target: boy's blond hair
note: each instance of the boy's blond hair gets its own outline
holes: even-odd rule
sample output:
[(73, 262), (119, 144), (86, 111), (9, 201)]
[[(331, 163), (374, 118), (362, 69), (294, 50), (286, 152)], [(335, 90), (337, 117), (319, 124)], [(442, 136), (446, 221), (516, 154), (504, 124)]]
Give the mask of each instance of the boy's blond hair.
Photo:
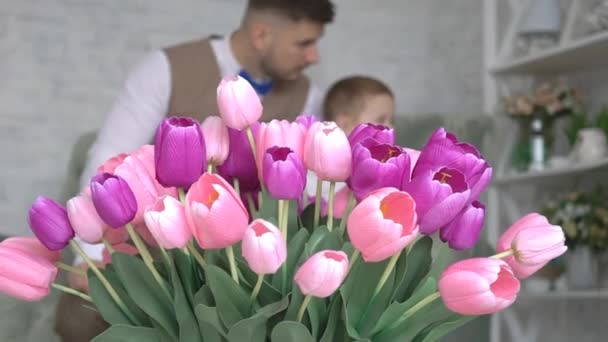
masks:
[(381, 95), (387, 95), (394, 98), (393, 93), (386, 84), (376, 79), (366, 76), (352, 76), (338, 81), (332, 85), (326, 95), (323, 106), (323, 116), (325, 121), (335, 121), (337, 114), (346, 114), (353, 117), (356, 121), (362, 110), (366, 96)]

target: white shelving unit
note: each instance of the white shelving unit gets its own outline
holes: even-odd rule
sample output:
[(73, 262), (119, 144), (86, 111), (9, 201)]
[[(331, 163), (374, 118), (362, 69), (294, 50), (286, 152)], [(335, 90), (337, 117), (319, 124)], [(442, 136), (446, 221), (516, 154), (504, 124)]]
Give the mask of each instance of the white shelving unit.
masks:
[[(580, 13), (589, 10), (590, 0), (570, 0), (566, 13), (560, 41), (556, 46), (531, 55), (517, 57), (513, 57), (517, 38), (517, 30), (525, 15), (529, 2), (537, 0), (484, 0), (484, 68), (484, 105), (486, 114), (495, 114), (499, 106), (499, 100), (502, 96), (510, 95), (507, 82), (516, 79), (528, 80), (543, 76), (582, 71), (594, 68), (608, 67), (608, 31), (582, 36), (575, 34)], [(530, 194), (542, 192), (542, 186), (549, 184), (555, 187), (571, 185), (576, 179), (608, 179), (608, 158), (586, 163), (575, 163), (563, 168), (546, 169), (542, 171), (517, 174), (505, 174), (507, 153), (503, 157), (495, 166), (495, 177), (488, 190), (488, 238), (490, 243), (495, 243), (503, 229), (505, 215), (512, 222), (527, 212), (521, 209), (535, 198), (519, 198), (513, 194), (515, 188), (523, 188)], [(608, 289), (579, 291), (560, 291), (541, 293), (522, 292), (520, 299), (527, 301), (550, 301), (558, 303), (586, 300), (603, 301), (608, 299)], [(523, 326), (516, 310), (508, 310), (491, 316), (490, 342), (503, 342), (504, 335), (500, 330), (507, 328), (512, 336), (524, 336)], [(524, 341), (537, 341), (537, 337), (530, 337)], [(511, 18), (504, 18), (505, 7)], [(502, 19), (509, 19), (505, 25)], [(598, 177), (592, 176), (598, 174), (604, 176)]]

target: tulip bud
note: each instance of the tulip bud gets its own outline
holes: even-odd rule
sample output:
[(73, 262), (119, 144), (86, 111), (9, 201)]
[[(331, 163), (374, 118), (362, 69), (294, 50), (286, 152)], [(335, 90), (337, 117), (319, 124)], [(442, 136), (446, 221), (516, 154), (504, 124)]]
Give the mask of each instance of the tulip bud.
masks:
[(260, 179), (264, 179), (263, 170), (264, 169), (263, 164), (266, 152), (272, 147), (277, 146), (290, 148), (295, 153), (298, 158), (303, 159), (303, 148), (305, 135), (306, 131), (297, 123), (284, 120), (273, 120), (268, 123), (260, 123), (256, 141), (258, 170), (261, 171), (259, 175)]
[(343, 251), (327, 250), (323, 250), (313, 255), (307, 260), (302, 265), (295, 274), (294, 281), (299, 287), (302, 293), (306, 296), (310, 295), (315, 297), (324, 298), (329, 296), (335, 292), (341, 285), (347, 275), (349, 264), (347, 255)]
[(92, 244), (101, 242), (105, 232), (108, 230), (108, 226), (101, 218), (97, 212), (91, 198), (90, 191), (84, 191), (83, 193), (70, 199), (66, 204), (68, 216), (76, 235), (82, 240)]
[(163, 120), (159, 126), (156, 134), (155, 153), (156, 177), (160, 184), (166, 187), (177, 187), (188, 188), (206, 170), (206, 147), (200, 125), (197, 121), (191, 118), (183, 117), (172, 117)]
[(368, 123), (361, 123), (355, 127), (353, 131), (349, 134), (348, 139), (352, 149), (359, 143), (364, 141), (369, 138), (371, 138), (380, 144), (395, 145), (395, 138), (394, 129), (384, 125)]
[(32, 205), (29, 211), (28, 222), (31, 229), (40, 242), (50, 250), (62, 250), (70, 241), (74, 236), (74, 231), (69, 221), (66, 209), (55, 201), (47, 197), (39, 196)]
[(0, 292), (4, 293), (19, 300), (30, 301), (37, 301), (42, 299), (49, 294), (51, 284), (55, 281), (58, 271), (52, 262), (34, 253), (29, 253), (24, 251), (2, 246), (0, 249)]
[(262, 219), (256, 219), (249, 225), (244, 234), (242, 245), (242, 253), (243, 257), (247, 262), (250, 268), (257, 274), (272, 274), (276, 272), (286, 259), (287, 253), (286, 241), (276, 226), (269, 222)]
[(145, 222), (148, 229), (160, 247), (168, 249), (181, 248), (185, 247), (192, 237), (192, 235), (187, 224), (183, 205), (176, 199), (170, 196), (163, 196), (158, 199), (155, 204), (147, 209), (144, 216)]
[[(260, 183), (255, 159), (253, 154), (245, 131), (239, 131), (228, 127), (229, 142), (230, 150), (227, 158), (222, 165), (219, 165), (217, 169), (219, 174), (232, 185), (236, 178), (239, 182), (241, 192), (255, 192), (260, 190)], [(256, 135), (258, 125), (257, 124), (252, 127), (254, 135)]]
[(248, 81), (238, 75), (225, 77), (222, 79), (217, 89), (217, 100), (220, 113), (223, 120), (228, 127), (238, 130), (243, 130), (259, 120), (263, 113), (263, 108), (259, 97), (254, 89)]
[(307, 168), (315, 172), (318, 177), (325, 181), (345, 181), (351, 174), (351, 149), (347, 138), (343, 130), (338, 127), (334, 122), (316, 122), (309, 130), (305, 139), (304, 152), (304, 161)]
[(100, 217), (110, 226), (114, 228), (118, 228), (122, 227), (133, 220), (137, 211), (137, 203), (134, 195), (125, 180), (118, 176), (107, 173), (102, 173), (93, 177), (90, 184), (91, 197), (96, 210)]
[(220, 117), (216, 116), (210, 116), (205, 119), (201, 125), (202, 132), (204, 137), (206, 148), (206, 155), (207, 163), (215, 165), (221, 165), (227, 158), (229, 151), (229, 144), (228, 129)]
[(289, 200), (301, 198), (306, 184), (306, 171), (299, 157), (289, 147), (279, 147), (275, 146), (268, 149), (265, 154), (263, 162), (264, 176), (264, 182), (271, 196), (277, 199)]
[(465, 250), (474, 247), (480, 237), (481, 230), (483, 226), (485, 214), (485, 207), (482, 203), (475, 201), (467, 207), (450, 223), (441, 229), (440, 233), (440, 237), (443, 242), (448, 242), (449, 247), (456, 250)]

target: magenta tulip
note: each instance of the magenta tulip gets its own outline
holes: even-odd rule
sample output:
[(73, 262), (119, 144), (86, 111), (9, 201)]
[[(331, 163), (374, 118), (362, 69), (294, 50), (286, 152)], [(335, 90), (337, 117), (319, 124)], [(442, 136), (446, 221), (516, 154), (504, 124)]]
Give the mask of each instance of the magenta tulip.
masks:
[(199, 178), (206, 168), (206, 148), (201, 129), (200, 124), (194, 119), (186, 117), (171, 117), (163, 120), (159, 126), (156, 134), (155, 149), (155, 154), (156, 176), (159, 183), (166, 187), (178, 187), (187, 188), (195, 181)]
[(166, 249), (181, 248), (185, 247), (192, 237), (192, 234), (188, 226), (185, 216), (185, 210), (182, 204), (177, 199), (166, 195), (159, 198), (154, 205), (147, 208), (144, 217), (145, 223), (149, 231), (159, 246)]
[(350, 240), (355, 248), (360, 251), (363, 258), (366, 262), (378, 262), (386, 259), (398, 253), (415, 239), (418, 233), (416, 218), (415, 202), (411, 196), (394, 188), (384, 188), (373, 192), (355, 207), (348, 218), (347, 229)]
[(285, 147), (279, 147), (275, 146), (268, 149), (264, 156), (263, 165), (264, 183), (272, 197), (276, 199), (289, 200), (301, 198), (306, 184), (306, 171), (301, 160), (292, 149)]
[(301, 125), (305, 132), (309, 131), (308, 130), (314, 123), (319, 121), (319, 120), (315, 115), (303, 114), (296, 117), (295, 122), (296, 122)]
[(0, 246), (0, 292), (4, 293), (19, 300), (30, 301), (37, 301), (42, 299), (49, 294), (51, 284), (55, 281), (59, 270), (54, 266), (52, 262), (43, 257), (31, 252), (30, 253), (5, 246)]
[(298, 123), (285, 120), (273, 120), (268, 123), (260, 123), (256, 141), (258, 170), (260, 179), (264, 179), (263, 166), (265, 156), (268, 149), (275, 146), (286, 147), (290, 148), (295, 153), (298, 158), (303, 159), (303, 150), (304, 140), (306, 132)]
[(243, 130), (259, 120), (263, 113), (263, 108), (259, 97), (254, 89), (248, 81), (237, 75), (224, 77), (221, 81), (217, 89), (217, 100), (220, 113), (223, 120), (228, 127), (238, 130)]
[(75, 234), (68, 218), (67, 212), (65, 208), (55, 201), (47, 197), (39, 196), (34, 202), (29, 210), (28, 219), (29, 226), (34, 234), (42, 244), (50, 250), (62, 250), (72, 239)]
[(348, 139), (352, 149), (358, 144), (370, 138), (374, 140), (379, 144), (395, 145), (395, 138), (394, 129), (384, 125), (375, 124), (371, 123), (361, 123), (354, 128), (349, 135)]
[(441, 229), (440, 233), (440, 237), (443, 242), (448, 242), (449, 247), (456, 250), (465, 250), (474, 247), (480, 237), (480, 234), (483, 227), (485, 212), (485, 206), (476, 200), (464, 209), (450, 223)]
[(215, 165), (221, 165), (227, 158), (229, 150), (229, 144), (228, 129), (221, 118), (217, 116), (208, 116), (201, 125), (202, 132), (204, 137), (206, 149), (206, 155), (207, 163)]
[(343, 130), (338, 127), (334, 122), (316, 122), (309, 130), (305, 139), (304, 152), (304, 161), (307, 168), (315, 172), (318, 178), (325, 181), (332, 181), (336, 182), (345, 181), (351, 174), (352, 161), (351, 150), (348, 140)]
[(256, 219), (249, 225), (244, 234), (242, 245), (242, 256), (247, 262), (252, 271), (258, 274), (272, 274), (276, 272), (286, 259), (287, 253), (287, 248), (285, 239), (282, 235), (278, 228), (271, 223), (262, 219)]
[(508, 264), (501, 260), (489, 258), (474, 258), (460, 261), (448, 267), (441, 276), (438, 285), (439, 291), (442, 299), (447, 308), (462, 315), (480, 315), (494, 313), (506, 308), (514, 302), (520, 289), (520, 284)]
[(93, 177), (90, 184), (91, 197), (96, 210), (103, 221), (113, 228), (120, 228), (131, 222), (137, 213), (137, 202), (133, 193), (129, 187), (126, 181), (119, 176), (106, 173), (102, 173)]
[(344, 280), (348, 272), (349, 262), (347, 255), (343, 251), (327, 250), (322, 250), (313, 255), (301, 265), (295, 275), (294, 280), (304, 295), (322, 298), (332, 295), (340, 286)]
[[(223, 164), (218, 166), (218, 173), (232, 185), (236, 179), (239, 182), (241, 192), (255, 192), (260, 190), (260, 183), (255, 159), (253, 154), (245, 131), (240, 131), (229, 128), (229, 142), (230, 150), (226, 159)], [(252, 127), (253, 134), (256, 135), (259, 125), (255, 124)]]

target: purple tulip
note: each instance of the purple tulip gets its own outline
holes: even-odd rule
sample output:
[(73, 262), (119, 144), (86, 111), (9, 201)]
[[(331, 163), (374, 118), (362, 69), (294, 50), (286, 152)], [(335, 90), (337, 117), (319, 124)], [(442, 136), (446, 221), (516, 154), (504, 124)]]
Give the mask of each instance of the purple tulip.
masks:
[[(260, 186), (257, 169), (253, 153), (250, 146), (245, 130), (239, 131), (228, 127), (230, 149), (227, 158), (222, 165), (219, 165), (217, 169), (219, 174), (231, 184), (234, 184), (234, 179), (238, 179), (241, 192), (255, 192), (260, 190)], [(257, 136), (257, 131), (260, 125), (256, 123), (251, 126), (254, 136)]]
[(133, 220), (137, 211), (137, 203), (134, 194), (124, 179), (118, 176), (108, 173), (100, 173), (92, 178), (90, 184), (91, 196), (95, 209), (102, 220), (110, 226), (114, 228), (119, 228), (124, 226)]
[(435, 172), (432, 170), (421, 171), (409, 181), (405, 180), (402, 184), (401, 189), (409, 193), (415, 199), (420, 232), (427, 235), (432, 234), (452, 221), (468, 203), (471, 191), (468, 186), (465, 180), (465, 176), (457, 170), (449, 168), (443, 168)]
[(485, 206), (476, 200), (466, 207), (447, 225), (440, 230), (440, 237), (443, 242), (448, 242), (449, 247), (456, 250), (464, 250), (472, 248), (476, 244), (480, 237), (481, 230), (483, 226), (485, 213)]
[(348, 139), (350, 144), (353, 148), (359, 143), (364, 141), (368, 138), (372, 138), (380, 143), (391, 145), (395, 145), (395, 138), (394, 129), (384, 125), (368, 123), (361, 123), (355, 127), (353, 131), (349, 134)]
[(34, 202), (29, 210), (28, 217), (28, 223), (31, 229), (40, 242), (47, 248), (54, 251), (63, 249), (75, 235), (74, 231), (68, 218), (66, 209), (54, 200), (40, 195)]
[(317, 122), (320, 120), (314, 115), (307, 114), (303, 114), (296, 117), (295, 121), (307, 130), (311, 127), (313, 123)]
[(353, 147), (353, 154), (352, 173), (348, 183), (358, 200), (362, 200), (369, 193), (380, 188), (387, 187), (400, 187), (403, 182), (410, 179), (410, 158), (408, 153), (398, 146), (381, 143), (371, 138), (369, 138)]
[(306, 184), (306, 171), (300, 158), (293, 150), (287, 147), (283, 147), (273, 146), (265, 151), (263, 163), (263, 174), (264, 182), (269, 192), (273, 198), (286, 200), (297, 199), (301, 198)]
[(193, 183), (202, 175), (206, 168), (206, 147), (200, 125), (196, 120), (186, 117), (171, 117), (163, 120), (159, 126), (156, 134), (155, 149), (155, 156), (156, 178), (164, 187), (178, 187), (187, 188)]
[(470, 196), (468, 203), (477, 200), (482, 191), (486, 188), (491, 179), (492, 173), (492, 168), (475, 147), (467, 143), (459, 142), (457, 138), (454, 134), (447, 132), (443, 128), (439, 128), (433, 134), (422, 150), (413, 172), (412, 179), (428, 170), (432, 170), (436, 171), (445, 167), (456, 170), (464, 175), (465, 181), (470, 189)]

